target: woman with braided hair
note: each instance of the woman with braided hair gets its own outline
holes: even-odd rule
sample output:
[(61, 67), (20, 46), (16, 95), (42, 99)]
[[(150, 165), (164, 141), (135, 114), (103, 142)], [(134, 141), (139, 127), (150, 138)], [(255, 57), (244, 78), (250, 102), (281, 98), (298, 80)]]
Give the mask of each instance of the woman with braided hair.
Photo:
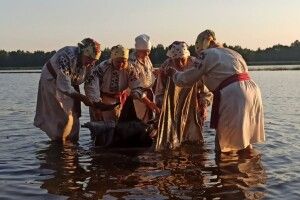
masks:
[(79, 137), (79, 130), (80, 126), (79, 119), (81, 115), (80, 103), (81, 101), (86, 105), (92, 105), (86, 96), (80, 93), (79, 89), (79, 85), (85, 81), (87, 72), (95, 63), (99, 58), (101, 53), (100, 48), (100, 44), (91, 38), (86, 38), (76, 46), (66, 46), (56, 52), (43, 67), (42, 70), (39, 84), (37, 100), (36, 113), (34, 120), (34, 125), (42, 130), (53, 140), (60, 140), (64, 141), (68, 140), (73, 141), (77, 141)]

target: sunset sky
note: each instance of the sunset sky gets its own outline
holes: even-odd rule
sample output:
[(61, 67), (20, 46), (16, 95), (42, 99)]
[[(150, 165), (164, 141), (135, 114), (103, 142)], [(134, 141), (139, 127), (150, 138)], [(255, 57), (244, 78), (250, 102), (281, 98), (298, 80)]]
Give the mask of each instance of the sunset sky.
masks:
[(289, 45), (296, 39), (300, 40), (300, 0), (208, 0), (123, 0), (0, 0), (0, 48), (9, 51), (18, 49), (31, 51), (38, 50), (55, 50), (68, 45), (75, 45), (85, 37), (91, 37), (99, 41), (103, 47), (110, 47), (117, 44), (122, 44), (130, 48), (134, 46), (134, 37), (142, 33), (150, 35), (153, 45), (159, 44), (168, 45), (175, 40), (185, 41), (189, 44), (193, 44), (199, 32), (205, 29), (211, 29), (215, 31), (218, 40), (229, 45), (238, 45), (252, 49), (264, 48), (279, 44)]

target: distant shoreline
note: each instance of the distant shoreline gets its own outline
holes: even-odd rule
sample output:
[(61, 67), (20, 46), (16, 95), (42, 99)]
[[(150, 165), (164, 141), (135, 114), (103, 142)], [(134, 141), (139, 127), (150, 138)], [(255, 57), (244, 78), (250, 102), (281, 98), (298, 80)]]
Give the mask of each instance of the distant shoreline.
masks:
[(289, 68), (280, 68), (282, 67), (277, 68), (273, 68), (269, 67), (265, 68), (249, 68), (249, 71), (291, 71), (300, 70), (300, 65), (299, 67)]
[[(292, 65), (300, 65), (300, 61), (250, 61), (252, 62), (247, 62), (247, 64), (249, 67), (256, 66), (266, 66), (275, 65), (273, 66), (280, 65), (284, 65), (288, 66)], [(0, 71), (5, 70), (41, 70), (42, 68), (42, 66), (34, 66), (32, 67), (0, 67)], [(297, 66), (296, 69), (281, 69), (284, 70), (299, 70)], [(162, 64), (162, 63), (160, 64), (153, 64), (155, 68), (156, 67), (157, 67)], [(271, 68), (270, 70), (272, 70)], [(279, 70), (281, 70), (280, 68)]]
[(250, 61), (252, 62), (247, 62), (247, 65), (250, 66), (254, 66), (258, 65), (262, 66), (267, 65), (300, 65), (300, 61)]
[[(6, 70), (0, 69), (0, 74), (5, 74), (22, 73), (41, 73), (41, 69), (12, 69)], [(296, 71), (300, 70), (300, 65), (299, 67), (289, 68), (285, 68), (281, 67), (277, 68), (272, 67), (262, 68), (249, 68), (249, 71)]]

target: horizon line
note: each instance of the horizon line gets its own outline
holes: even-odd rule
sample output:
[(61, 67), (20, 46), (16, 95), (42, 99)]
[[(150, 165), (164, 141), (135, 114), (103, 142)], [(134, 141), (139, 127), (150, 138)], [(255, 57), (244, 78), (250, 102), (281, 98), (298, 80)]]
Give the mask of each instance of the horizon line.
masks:
[[(289, 45), (285, 45), (278, 43), (273, 45), (269, 47), (261, 48), (262, 47), (257, 47), (257, 49), (253, 49), (245, 47), (243, 47), (240, 45), (232, 45), (225, 43), (227, 42), (222, 43), (222, 45), (226, 45), (228, 47), (241, 47), (243, 49), (248, 49), (252, 51), (263, 50), (267, 50), (265, 49), (271, 48), (278, 45), (281, 46), (285, 46), (289, 47), (295, 42), (300, 42), (300, 40), (296, 39)], [(0, 51), (11, 52), (15, 52), (20, 51), (32, 53), (37, 52), (49, 52), (56, 51), (64, 47), (66, 46), (64, 46), (63, 46), (59, 48), (55, 50), (56, 49), (50, 50), (39, 50), (41, 49), (33, 50), (21, 50), (23, 49), (10, 50), (0, 49)], [(158, 43), (155, 47), (153, 44), (152, 48), (157, 48), (158, 45), (162, 45), (165, 48), (167, 48), (168, 45), (166, 45), (166, 46), (160, 43)], [(113, 47), (104, 47), (104, 48), (100, 50), (102, 51), (106, 49), (110, 49)], [(194, 44), (190, 45), (187, 46), (189, 47), (194, 46)], [(130, 48), (126, 47), (129, 49), (133, 49), (135, 48)], [(72, 46), (78, 46), (76, 45), (71, 45)], [(71, 46), (69, 45), (65, 45), (67, 46)]]

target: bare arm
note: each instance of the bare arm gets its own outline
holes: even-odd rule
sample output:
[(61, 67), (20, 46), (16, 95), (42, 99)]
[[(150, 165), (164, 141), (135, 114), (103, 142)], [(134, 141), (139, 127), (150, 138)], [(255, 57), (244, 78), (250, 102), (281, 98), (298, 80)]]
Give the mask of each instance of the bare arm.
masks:
[(140, 100), (150, 109), (154, 111), (159, 114), (160, 113), (160, 109), (158, 107), (155, 103), (148, 99), (148, 97), (144, 96), (146, 97), (141, 98)]

